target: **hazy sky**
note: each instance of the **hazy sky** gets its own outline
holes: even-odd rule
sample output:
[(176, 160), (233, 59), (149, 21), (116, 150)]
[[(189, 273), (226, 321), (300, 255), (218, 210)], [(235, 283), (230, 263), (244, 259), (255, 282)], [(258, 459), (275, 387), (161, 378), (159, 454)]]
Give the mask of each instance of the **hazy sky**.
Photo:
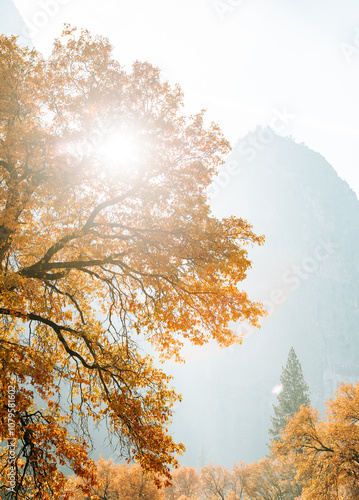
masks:
[(287, 114), (281, 135), (290, 135), (322, 154), (359, 195), (359, 2), (354, 0), (109, 0), (14, 0), (28, 25), (36, 48), (46, 53), (50, 48), (53, 38), (60, 34), (64, 22), (89, 29), (94, 33), (106, 35), (114, 46), (119, 60), (129, 66), (134, 59), (147, 60), (161, 67), (166, 78), (183, 86), (188, 111), (193, 112), (206, 107), (209, 119), (217, 122), (232, 143), (258, 124), (267, 125), (278, 112)]

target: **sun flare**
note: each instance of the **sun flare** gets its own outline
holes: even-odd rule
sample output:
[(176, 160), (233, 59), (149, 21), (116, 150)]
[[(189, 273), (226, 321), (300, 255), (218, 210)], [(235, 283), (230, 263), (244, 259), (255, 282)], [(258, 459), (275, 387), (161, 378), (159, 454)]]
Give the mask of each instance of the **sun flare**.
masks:
[(101, 154), (103, 154), (107, 160), (113, 163), (116, 163), (120, 165), (125, 165), (134, 160), (137, 154), (138, 150), (135, 139), (131, 136), (127, 134), (121, 132), (117, 132), (110, 135), (104, 142), (101, 148)]

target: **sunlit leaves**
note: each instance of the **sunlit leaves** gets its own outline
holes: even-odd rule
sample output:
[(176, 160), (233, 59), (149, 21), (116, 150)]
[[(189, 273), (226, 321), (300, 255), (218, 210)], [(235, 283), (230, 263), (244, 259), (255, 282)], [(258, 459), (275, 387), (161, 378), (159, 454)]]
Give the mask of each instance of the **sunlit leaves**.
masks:
[[(65, 483), (58, 466), (65, 462), (85, 481), (93, 481), (93, 466), (81, 437), (91, 440), (87, 422), (105, 420), (125, 455), (140, 462), (144, 470), (166, 479), (184, 445), (174, 443), (168, 432), (173, 403), (181, 399), (170, 386), (170, 379), (136, 346), (142, 338), (149, 340), (163, 359), (173, 356), (179, 360), (183, 338), (200, 345), (213, 339), (224, 347), (241, 340), (229, 328), (232, 321), (247, 320), (256, 326), (263, 311), (261, 304), (253, 303), (238, 286), (251, 264), (244, 245), (263, 243), (246, 221), (233, 217), (219, 221), (211, 215), (206, 193), (212, 178), (230, 147), (215, 124), (205, 128), (203, 112), (188, 118), (182, 116), (182, 90), (163, 81), (159, 70), (148, 63), (135, 62), (129, 73), (114, 59), (108, 40), (66, 27), (62, 38), (55, 42), (53, 54), (46, 61), (34, 51), (19, 48), (14, 38), (0, 37), (0, 200), (0, 282), (1, 298), (0, 357), (2, 373), (2, 436), (6, 438), (7, 390), (12, 383), (16, 385), (17, 491), (20, 498), (31, 485), (35, 497), (56, 496)], [(116, 160), (116, 145), (111, 145), (111, 157), (103, 152), (103, 146), (118, 136), (131, 138), (140, 150), (124, 160), (120, 151)]]
[(357, 480), (359, 476), (359, 430), (358, 426), (359, 414), (359, 383), (355, 384), (342, 384), (333, 398), (327, 402), (327, 419), (320, 419), (318, 412), (310, 407), (303, 407), (299, 413), (290, 419), (279, 442), (274, 447), (273, 452), (281, 458), (288, 456), (292, 459), (297, 472), (297, 477), (303, 485), (303, 497), (308, 500), (333, 498), (354, 499), (358, 496)]
[(84, 500), (89, 497), (84, 494), (82, 490), (89, 491), (92, 497), (102, 500), (119, 500), (123, 499), (130, 500), (164, 500), (163, 490), (158, 489), (154, 483), (151, 475), (145, 474), (138, 465), (116, 464), (111, 461), (100, 458), (96, 465), (98, 484), (90, 486), (75, 477), (70, 478), (69, 485), (69, 490), (73, 495), (75, 499)]

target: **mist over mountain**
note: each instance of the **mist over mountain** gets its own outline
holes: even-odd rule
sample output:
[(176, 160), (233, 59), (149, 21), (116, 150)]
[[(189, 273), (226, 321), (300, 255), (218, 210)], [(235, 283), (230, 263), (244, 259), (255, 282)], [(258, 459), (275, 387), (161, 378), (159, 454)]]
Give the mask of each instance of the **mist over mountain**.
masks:
[(181, 367), (173, 367), (174, 385), (183, 393), (184, 401), (177, 409), (174, 421), (175, 438), (186, 443), (187, 451), (182, 463), (198, 466), (211, 462), (229, 465), (242, 459), (249, 461), (259, 459), (267, 453), (268, 431), (276, 395), (271, 392), (277, 384), (291, 346), (295, 349), (302, 366), (305, 379), (310, 387), (312, 404), (322, 412), (324, 402), (331, 396), (341, 382), (356, 382), (359, 378), (359, 275), (359, 203), (355, 194), (321, 155), (290, 139), (277, 136), (268, 129), (258, 128), (236, 144), (227, 162), (212, 188), (212, 208), (217, 217), (236, 215), (251, 221), (256, 232), (267, 236), (264, 247), (250, 249), (249, 254), (254, 265), (242, 285), (252, 299), (263, 301), (269, 313), (258, 332), (245, 326), (236, 329), (248, 335), (243, 344), (221, 351), (210, 350)]
[(19, 37), (19, 41), (20, 45), (25, 46), (32, 46), (31, 39), (25, 23), (14, 3), (12, 0), (0, 0), (0, 33), (7, 35), (15, 35)]
[[(359, 380), (359, 202), (355, 194), (321, 155), (289, 138), (278, 137), (268, 129), (257, 128), (237, 143), (212, 188), (212, 207), (216, 216), (221, 217), (234, 214), (251, 222), (256, 232), (266, 236), (265, 246), (248, 250), (253, 266), (242, 285), (252, 299), (262, 301), (269, 313), (260, 330), (256, 331), (246, 326), (236, 326), (237, 331), (246, 335), (243, 345), (220, 351), (214, 346), (186, 350), (188, 359), (185, 365), (166, 364), (163, 369), (173, 373), (175, 388), (183, 394), (183, 402), (176, 407), (173, 428), (175, 440), (184, 442), (188, 450), (180, 462), (198, 467), (212, 462), (224, 465), (230, 465), (243, 459), (247, 461), (257, 460), (267, 454), (268, 430), (276, 396), (273, 392), (292, 345), (302, 365), (304, 377), (310, 388), (312, 404), (322, 412), (324, 402), (330, 397), (341, 382), (355, 382)], [(25, 23), (12, 0), (0, 0), (0, 33), (19, 35), (21, 45), (32, 45)], [(109, 448), (103, 449), (105, 428), (96, 439), (96, 455), (115, 456)]]

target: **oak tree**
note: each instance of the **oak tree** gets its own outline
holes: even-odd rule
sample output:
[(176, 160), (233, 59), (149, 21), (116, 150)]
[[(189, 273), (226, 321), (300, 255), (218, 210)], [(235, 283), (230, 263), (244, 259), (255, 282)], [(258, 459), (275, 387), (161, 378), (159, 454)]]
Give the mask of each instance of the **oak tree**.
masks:
[[(206, 191), (230, 146), (215, 123), (205, 127), (203, 112), (187, 118), (182, 114), (182, 90), (162, 80), (159, 70), (148, 63), (137, 62), (127, 71), (118, 63), (107, 40), (66, 26), (62, 38), (55, 41), (52, 54), (46, 60), (37, 51), (19, 47), (14, 37), (0, 36), (0, 322), (0, 347), (1, 379), (0, 430), (2, 440), (16, 438), (16, 447), (3, 446), (0, 467), (3, 484), (18, 498), (60, 498), (67, 481), (60, 467), (66, 464), (91, 487), (97, 472), (88, 455), (88, 421), (104, 421), (126, 455), (140, 463), (143, 469), (168, 478), (184, 445), (174, 443), (168, 432), (173, 403), (180, 398), (169, 385), (171, 380), (138, 346), (139, 335), (148, 340), (164, 359), (174, 356), (178, 361), (184, 338), (199, 346), (214, 338), (221, 347), (240, 341), (230, 328), (231, 321), (249, 320), (255, 326), (264, 310), (238, 287), (250, 266), (245, 245), (263, 243), (246, 221), (234, 216), (219, 220), (211, 214)], [(8, 396), (11, 390), (15, 393), (14, 410)], [(15, 430), (9, 434), (9, 415)]]
[(183, 466), (172, 471), (172, 484), (164, 491), (166, 500), (178, 500), (182, 499), (195, 500), (199, 499), (200, 489), (200, 477), (198, 473), (195, 468), (187, 466)]
[(327, 404), (326, 419), (321, 419), (317, 410), (310, 407), (302, 407), (299, 413), (289, 420), (281, 436), (281, 440), (273, 445), (273, 451), (278, 457), (284, 460), (291, 459), (297, 472), (297, 477), (303, 486), (303, 497), (307, 500), (318, 500), (342, 498), (348, 500), (357, 498), (358, 491), (359, 469), (359, 383), (355, 384), (342, 384), (333, 398), (329, 400)]
[(245, 491), (245, 499), (256, 500), (294, 500), (300, 497), (301, 491), (301, 486), (295, 479), (296, 471), (293, 463), (288, 459), (282, 462), (267, 457), (257, 462), (254, 462), (245, 466), (241, 471), (241, 477), (244, 493)]
[(241, 500), (243, 497), (243, 492), (241, 470), (241, 465), (234, 466), (233, 470), (219, 465), (209, 465), (201, 468), (201, 489), (203, 497), (207, 500)]
[(101, 457), (96, 463), (97, 475), (99, 484), (91, 487), (90, 496), (83, 494), (84, 485), (82, 480), (78, 478), (69, 478), (70, 490), (73, 496), (77, 500), (85, 500), (91, 498), (96, 498), (99, 500), (164, 500), (163, 490), (156, 487), (151, 476), (145, 474), (139, 465), (135, 464), (130, 465), (124, 464), (116, 464), (111, 459), (107, 460)]

